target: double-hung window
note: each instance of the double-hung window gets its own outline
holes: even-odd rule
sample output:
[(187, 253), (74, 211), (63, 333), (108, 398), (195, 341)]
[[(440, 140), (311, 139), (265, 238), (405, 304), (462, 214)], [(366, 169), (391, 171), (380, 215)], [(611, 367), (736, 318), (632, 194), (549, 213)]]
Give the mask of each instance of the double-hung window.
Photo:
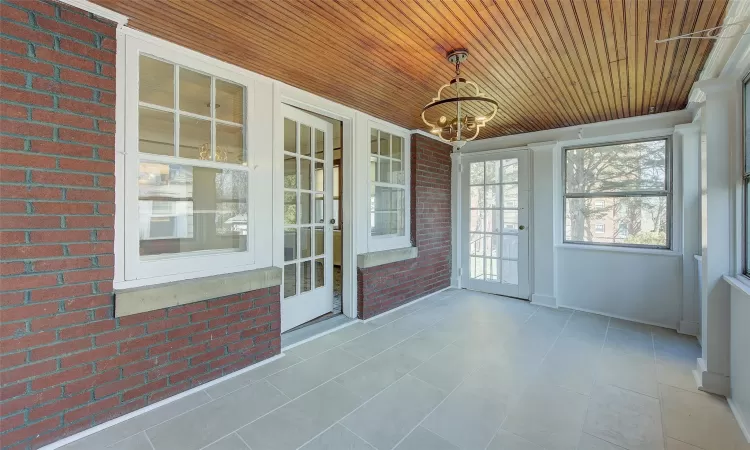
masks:
[(664, 138), (613, 143), (564, 149), (563, 160), (564, 194), (564, 242), (573, 243), (670, 249), (671, 243), (672, 206), (671, 151), (671, 138)]
[(254, 217), (251, 197), (252, 165), (249, 147), (248, 118), (249, 90), (243, 78), (233, 73), (169, 53), (155, 46), (145, 46), (138, 48), (128, 48), (126, 65), (129, 77), (126, 86), (126, 115), (124, 188), (125, 194), (124, 234), (125, 240), (125, 281), (203, 272), (210, 269), (248, 267), (252, 265), (253, 227)]
[(410, 246), (409, 229), (410, 225), (409, 208), (410, 195), (409, 186), (409, 143), (405, 135), (373, 125), (370, 129), (370, 149), (369, 172), (370, 189), (369, 228), (369, 247), (371, 251), (385, 250)]

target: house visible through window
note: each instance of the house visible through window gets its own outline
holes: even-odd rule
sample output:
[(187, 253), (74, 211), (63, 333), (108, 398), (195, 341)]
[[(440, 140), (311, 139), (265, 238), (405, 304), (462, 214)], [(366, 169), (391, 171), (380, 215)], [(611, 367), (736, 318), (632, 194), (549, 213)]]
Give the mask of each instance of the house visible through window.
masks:
[(671, 244), (671, 142), (669, 138), (624, 142), (564, 149), (564, 242), (660, 248), (669, 248)]

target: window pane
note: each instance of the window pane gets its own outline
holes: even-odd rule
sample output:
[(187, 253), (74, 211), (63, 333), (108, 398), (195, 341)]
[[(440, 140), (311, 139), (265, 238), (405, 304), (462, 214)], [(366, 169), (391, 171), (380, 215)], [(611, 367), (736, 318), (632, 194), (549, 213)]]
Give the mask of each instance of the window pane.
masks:
[(402, 154), (403, 152), (402, 147), (403, 149), (403, 138), (396, 136), (392, 136), (392, 152), (391, 157), (398, 160), (402, 160), (403, 156)]
[(485, 239), (485, 235), (481, 234), (470, 234), (469, 245), (469, 255), (483, 256), (484, 254)]
[(484, 184), (484, 178), (485, 170), (483, 162), (471, 162), (470, 165), (470, 184), (475, 185)]
[(311, 238), (311, 233), (312, 229), (309, 227), (301, 227), (300, 230), (300, 257), (305, 258), (310, 257), (312, 253), (312, 249), (311, 247), (312, 243)]
[(502, 210), (485, 210), (486, 218), (486, 223), (485, 230), (488, 232), (498, 233), (502, 232)]
[(139, 99), (140, 101), (170, 108), (174, 108), (174, 65), (148, 57), (144, 55), (139, 55)]
[(180, 136), (179, 157), (204, 160), (212, 160), (211, 143), (211, 120), (196, 119), (192, 117), (180, 115), (180, 129), (179, 136)]
[(378, 131), (375, 129), (371, 129), (371, 154), (376, 155), (378, 154)]
[(666, 190), (666, 140), (629, 143), (567, 150), (565, 154), (566, 162), (566, 193), (620, 192), (640, 190)]
[[(595, 199), (585, 198), (568, 198), (565, 205), (566, 211), (565, 237), (567, 241), (597, 243), (643, 245), (664, 247), (668, 246), (667, 233), (667, 196), (654, 196), (652, 197), (620, 197)], [(596, 206), (596, 200), (603, 200), (603, 206)], [(597, 232), (597, 225), (601, 225), (600, 229), (604, 232)]]
[(310, 193), (301, 193), (300, 196), (300, 224), (311, 224), (311, 202), (312, 198)]
[(405, 213), (404, 208), (405, 194), (404, 189), (374, 186), (371, 193), (371, 206), (373, 213), (371, 216), (371, 231), (373, 236), (388, 235), (404, 235), (405, 229)]
[(318, 256), (323, 255), (325, 248), (325, 233), (323, 227), (315, 227), (315, 255)]
[(485, 204), (487, 208), (501, 208), (500, 200), (502, 192), (503, 187), (500, 185), (490, 185), (485, 188), (486, 203)]
[(486, 248), (485, 251), (485, 256), (489, 256), (491, 257), (498, 258), (503, 255), (501, 255), (501, 247), (500, 243), (503, 236), (499, 235), (487, 235), (485, 241)]
[(322, 162), (315, 162), (315, 191), (324, 191), (325, 184), (325, 180), (324, 163)]
[(502, 283), (511, 284), (518, 284), (518, 262), (514, 261), (502, 260)]
[(500, 183), (502, 179), (501, 175), (502, 171), (502, 160), (497, 160), (493, 161), (487, 161), (485, 165), (485, 184), (493, 184)]
[(518, 211), (510, 210), (504, 210), (503, 213), (503, 232), (509, 232), (514, 233), (518, 231)]
[(297, 158), (293, 156), (289, 155), (284, 155), (284, 188), (297, 188), (297, 166), (296, 164)]
[(371, 157), (370, 160), (370, 180), (373, 181), (378, 181), (377, 172), (377, 158), (375, 157)]
[(502, 179), (503, 183), (513, 183), (518, 182), (518, 159), (510, 159), (502, 160), (503, 172)]
[(296, 122), (293, 121), (285, 117), (284, 122), (284, 151), (291, 153), (296, 153)]
[(297, 224), (297, 194), (294, 192), (284, 192), (284, 216), (285, 224)]
[(486, 269), (485, 276), (486, 281), (498, 281), (500, 278), (500, 268), (501, 264), (499, 259), (487, 258), (485, 262)]
[(470, 257), (469, 265), (470, 273), (470, 278), (474, 279), (478, 279), (480, 280), (484, 279), (484, 258), (480, 257)]
[(321, 287), (325, 285), (325, 259), (322, 258), (315, 261), (315, 287)]
[(403, 170), (402, 163), (395, 160), (391, 162), (391, 183), (396, 184), (405, 185), (405, 175)]
[(140, 254), (144, 256), (162, 255), (211, 250), (242, 251), (247, 248), (248, 219), (247, 200), (247, 172), (196, 167), (184, 165), (143, 162), (139, 166), (139, 220)]
[(312, 167), (311, 160), (305, 159), (300, 158), (300, 189), (311, 190), (313, 189), (312, 182), (311, 173)]
[(312, 275), (311, 271), (312, 267), (312, 261), (304, 261), (300, 263), (301, 269), (301, 293), (309, 291), (312, 289)]
[(315, 194), (315, 197), (314, 222), (321, 224), (325, 222), (325, 203), (324, 194)]
[(380, 131), (380, 155), (382, 156), (391, 157), (391, 135), (387, 133)]
[(284, 297), (290, 297), (296, 295), (297, 285), (297, 265), (295, 264), (284, 265)]
[(315, 157), (318, 159), (324, 159), (325, 155), (325, 134), (323, 131), (315, 129), (315, 146), (316, 144)]
[(174, 156), (174, 113), (168, 112), (164, 112), (144, 107), (139, 107), (139, 151), (145, 153)]
[(485, 188), (482, 186), (471, 186), (469, 194), (470, 196), (470, 208), (483, 208), (485, 205), (485, 193), (484, 195)]
[(311, 138), (311, 129), (308, 125), (300, 124), (300, 153), (305, 156), (311, 156), (311, 147), (312, 143)]
[(243, 128), (239, 127), (217, 124), (216, 127), (216, 143), (217, 147), (216, 154), (216, 161), (240, 164), (246, 161), (244, 155)]
[(503, 196), (503, 208), (518, 208), (518, 185), (514, 184), (509, 185), (507, 184), (502, 186)]
[(478, 232), (484, 231), (485, 213), (487, 212), (484, 210), (470, 210), (470, 218), (469, 231), (480, 231)]
[(216, 91), (215, 110), (217, 119), (241, 124), (243, 123), (244, 113), (244, 87), (222, 80), (216, 78), (215, 85)]
[(293, 228), (286, 228), (284, 231), (284, 260), (289, 261), (297, 259), (297, 253), (298, 246), (297, 239), (297, 229)]
[(391, 171), (390, 164), (390, 160), (385, 158), (379, 158), (379, 166), (380, 182), (389, 183), (391, 182), (390, 175)]
[(517, 259), (518, 257), (518, 249), (519, 237), (516, 235), (502, 235), (503, 242), (502, 251), (502, 257), (506, 258)]
[(211, 79), (210, 77), (188, 69), (180, 67), (179, 90), (179, 110), (209, 117), (211, 116)]

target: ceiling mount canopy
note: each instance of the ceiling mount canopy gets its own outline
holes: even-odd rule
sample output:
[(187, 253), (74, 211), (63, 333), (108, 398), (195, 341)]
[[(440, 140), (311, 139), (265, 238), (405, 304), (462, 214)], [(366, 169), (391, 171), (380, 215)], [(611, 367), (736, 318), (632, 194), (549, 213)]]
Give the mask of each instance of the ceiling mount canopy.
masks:
[(455, 77), (439, 89), (435, 98), (423, 108), (421, 116), (424, 123), (430, 127), (430, 131), (444, 141), (452, 144), (456, 150), (460, 149), (466, 142), (474, 139), (478, 136), (480, 129), (496, 115), (498, 108), (498, 103), (481, 92), (477, 84), (462, 77), (460, 71), (460, 65), (470, 56), (467, 49), (455, 49), (446, 54), (448, 61), (455, 65)]

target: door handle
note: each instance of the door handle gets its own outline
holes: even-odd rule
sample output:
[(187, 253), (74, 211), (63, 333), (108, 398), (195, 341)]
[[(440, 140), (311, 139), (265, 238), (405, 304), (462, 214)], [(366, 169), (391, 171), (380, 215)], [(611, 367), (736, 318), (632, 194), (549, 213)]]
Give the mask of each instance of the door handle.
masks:
[(526, 227), (524, 225), (520, 225), (519, 228), (519, 230), (524, 230)]
[(335, 225), (335, 219), (331, 218), (333, 219), (330, 219), (329, 223), (333, 225), (334, 223)]

